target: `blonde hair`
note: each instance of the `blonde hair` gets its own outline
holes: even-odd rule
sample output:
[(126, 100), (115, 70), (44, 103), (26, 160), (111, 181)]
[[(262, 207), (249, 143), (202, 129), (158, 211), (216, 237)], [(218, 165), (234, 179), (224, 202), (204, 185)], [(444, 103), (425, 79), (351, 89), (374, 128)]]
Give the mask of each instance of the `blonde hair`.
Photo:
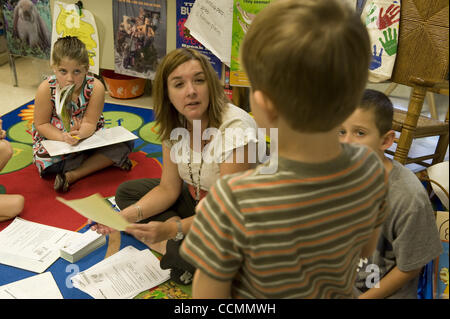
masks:
[(366, 28), (355, 11), (346, 5), (334, 0), (280, 0), (271, 3), (256, 15), (242, 43), (241, 59), (252, 86), (253, 90), (261, 90), (272, 100), (281, 116), (286, 119), (292, 128), (304, 132), (326, 132), (341, 124), (354, 110), (360, 100), (367, 81), (370, 58), (370, 41)]
[(159, 125), (159, 135), (161, 140), (166, 140), (170, 138), (171, 131), (176, 128), (185, 126), (184, 119), (180, 117), (178, 112), (169, 100), (167, 81), (170, 74), (180, 65), (191, 60), (197, 60), (201, 65), (204, 72), (209, 92), (209, 105), (208, 109), (209, 127), (219, 127), (222, 119), (222, 111), (228, 101), (226, 97), (221, 83), (216, 73), (207, 58), (196, 50), (185, 48), (180, 48), (171, 52), (165, 56), (159, 65), (155, 75), (152, 89), (156, 124)]
[(61, 61), (65, 58), (76, 61), (87, 68), (89, 68), (89, 56), (88, 52), (84, 43), (76, 37), (70, 36), (65, 36), (67, 37), (60, 38), (54, 43), (53, 47), (52, 56), (52, 60), (51, 65), (56, 66), (60, 65)]

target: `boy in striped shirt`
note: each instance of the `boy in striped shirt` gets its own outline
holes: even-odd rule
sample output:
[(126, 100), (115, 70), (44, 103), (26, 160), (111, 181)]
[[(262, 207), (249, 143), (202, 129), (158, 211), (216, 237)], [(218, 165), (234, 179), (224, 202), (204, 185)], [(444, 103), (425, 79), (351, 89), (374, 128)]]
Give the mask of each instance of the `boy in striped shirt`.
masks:
[(243, 63), (251, 84), (250, 103), (256, 121), (260, 127), (278, 129), (278, 139), (270, 142), (278, 144), (278, 154), (273, 154), (269, 162), (277, 161), (278, 171), (267, 175), (267, 163), (244, 173), (229, 175), (215, 183), (204, 200), (199, 203), (195, 220), (180, 250), (181, 256), (198, 268), (193, 279), (193, 298), (352, 298), (357, 263), (361, 256), (369, 256), (374, 249), (381, 225), (386, 215), (386, 179), (383, 166), (377, 155), (366, 147), (340, 144), (337, 133), (340, 125), (354, 110), (361, 97), (367, 80), (370, 52), (370, 43), (366, 29), (354, 11), (337, 0), (280, 0), (271, 3), (255, 17), (241, 46)]

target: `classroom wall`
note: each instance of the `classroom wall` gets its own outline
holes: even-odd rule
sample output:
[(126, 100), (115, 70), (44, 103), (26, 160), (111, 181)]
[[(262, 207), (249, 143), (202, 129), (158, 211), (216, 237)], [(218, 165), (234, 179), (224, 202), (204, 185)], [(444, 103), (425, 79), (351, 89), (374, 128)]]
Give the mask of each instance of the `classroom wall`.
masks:
[[(113, 19), (112, 12), (113, 0), (82, 0), (84, 9), (91, 11), (95, 18), (96, 22), (99, 39), (100, 57), (100, 68), (107, 69), (114, 69), (114, 54)], [(167, 0), (167, 53), (176, 48), (176, 0)], [(53, 8), (56, 0), (50, 0), (50, 4), (53, 18)], [(58, 1), (70, 4), (75, 3), (78, 1), (62, 0)]]

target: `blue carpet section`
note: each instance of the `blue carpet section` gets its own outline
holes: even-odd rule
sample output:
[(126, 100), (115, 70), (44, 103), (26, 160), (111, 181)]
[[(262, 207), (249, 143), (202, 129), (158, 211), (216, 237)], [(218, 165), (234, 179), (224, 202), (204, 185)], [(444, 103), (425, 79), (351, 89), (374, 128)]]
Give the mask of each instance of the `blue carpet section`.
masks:
[[(46, 270), (51, 272), (64, 298), (75, 299), (86, 299), (91, 297), (76, 288), (72, 287), (70, 278), (79, 272), (87, 269), (104, 259), (108, 244), (108, 237), (106, 244), (100, 248), (83, 258), (74, 265), (61, 258), (60, 258)], [(114, 112), (112, 111), (132, 113), (135, 118), (141, 117), (142, 121), (132, 132), (140, 137), (139, 130), (146, 124), (154, 120), (153, 111), (148, 109), (105, 103), (104, 112)], [(0, 286), (36, 275), (36, 273), (4, 265), (0, 264)], [(156, 158), (162, 164), (161, 145), (148, 142), (139, 138), (135, 143), (135, 149), (132, 151), (141, 151), (146, 153), (148, 157)], [(34, 104), (34, 100), (19, 108), (2, 116), (3, 124), (3, 129), (6, 130), (22, 120), (22, 118), (18, 115), (30, 105)], [(129, 245), (131, 245), (140, 250), (149, 248), (130, 235), (121, 232), (121, 249)], [(105, 116), (106, 125), (111, 124), (112, 120)], [(84, 233), (87, 229), (86, 226), (79, 231)], [(119, 118), (113, 121), (118, 121), (123, 120)]]
[[(106, 244), (83, 258), (76, 263), (72, 264), (64, 259), (60, 258), (46, 270), (51, 272), (62, 294), (65, 299), (91, 299), (93, 298), (76, 288), (72, 287), (70, 279), (72, 277), (78, 273), (91, 267), (104, 259), (108, 244), (108, 237), (106, 243)], [(0, 264), (0, 286), (36, 275), (36, 273)], [(123, 232), (121, 234), (121, 244), (120, 249), (130, 245), (140, 250), (149, 248), (133, 237)], [(80, 230), (81, 234), (87, 230), (86, 226)]]
[(34, 100), (31, 101), (16, 109), (8, 113), (1, 116), (3, 123), (2, 125), (4, 130), (5, 130), (15, 124), (22, 119), (19, 116), (19, 114), (22, 110), (27, 108), (29, 106), (27, 105), (32, 105), (34, 104)]

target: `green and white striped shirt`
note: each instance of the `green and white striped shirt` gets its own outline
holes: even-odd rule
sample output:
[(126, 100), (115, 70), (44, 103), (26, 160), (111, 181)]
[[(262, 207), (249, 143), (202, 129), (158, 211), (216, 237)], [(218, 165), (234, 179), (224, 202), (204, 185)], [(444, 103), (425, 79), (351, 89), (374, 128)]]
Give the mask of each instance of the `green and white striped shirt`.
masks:
[(332, 162), (313, 164), (302, 163), (282, 158), (278, 158), (278, 171), (271, 175), (260, 174), (261, 165), (254, 170), (227, 176), (217, 181), (199, 204), (194, 222), (180, 250), (181, 256), (216, 280), (232, 280), (231, 297), (236, 298), (352, 298), (352, 291), (361, 250), (370, 237), (374, 229), (382, 224), (386, 213), (385, 199), (387, 190), (387, 180), (382, 162), (375, 153), (362, 146), (343, 144), (343, 152)]

